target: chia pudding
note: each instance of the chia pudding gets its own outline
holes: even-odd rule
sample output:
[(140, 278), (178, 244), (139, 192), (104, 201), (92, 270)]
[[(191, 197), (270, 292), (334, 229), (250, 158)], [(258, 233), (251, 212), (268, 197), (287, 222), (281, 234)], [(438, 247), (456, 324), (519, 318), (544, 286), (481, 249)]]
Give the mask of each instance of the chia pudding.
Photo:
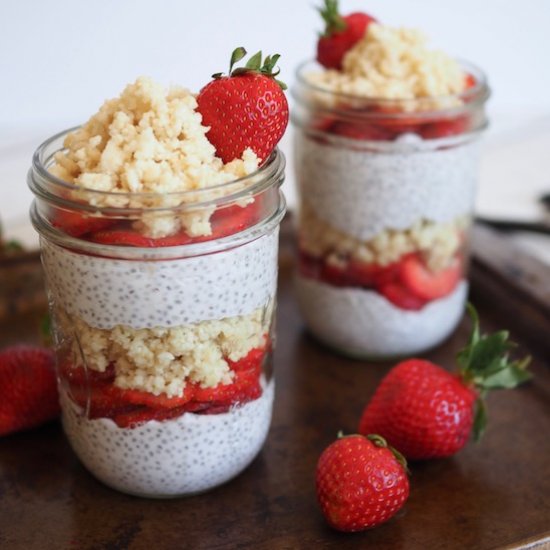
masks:
[(272, 374), (273, 322), (277, 276), (278, 226), (286, 208), (279, 188), (283, 181), (284, 159), (276, 149), (260, 158), (252, 145), (230, 161), (223, 161), (208, 138), (209, 127), (203, 125), (196, 97), (183, 88), (166, 89), (143, 76), (127, 87), (118, 98), (107, 101), (86, 125), (51, 138), (36, 151), (28, 182), (36, 197), (30, 216), (39, 234), (54, 331), (64, 430), (74, 450), (88, 470), (110, 487), (139, 496), (170, 497), (199, 493), (226, 482), (243, 470), (260, 451), (269, 430), (275, 383)]
[(423, 36), (418, 31), (392, 28), (374, 21), (367, 24), (364, 34), (345, 52), (338, 68), (310, 61), (299, 68), (294, 93), (297, 105), (294, 112), (296, 177), (300, 199), (298, 219), (299, 258), (296, 279), (297, 296), (304, 319), (313, 335), (342, 353), (358, 357), (382, 358), (419, 353), (439, 343), (453, 331), (462, 316), (467, 295), (468, 236), (476, 194), (479, 154), (479, 135), (486, 125), (484, 105), (489, 93), (484, 74), (471, 64), (457, 62), (443, 53), (429, 49)]

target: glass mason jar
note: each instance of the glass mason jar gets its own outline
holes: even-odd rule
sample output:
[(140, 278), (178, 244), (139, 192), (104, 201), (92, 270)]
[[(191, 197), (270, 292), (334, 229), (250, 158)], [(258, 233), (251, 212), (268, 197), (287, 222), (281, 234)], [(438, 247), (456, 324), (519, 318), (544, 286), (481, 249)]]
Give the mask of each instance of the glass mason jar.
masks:
[[(54, 331), (63, 427), (74, 450), (87, 469), (107, 485), (124, 492), (145, 497), (171, 497), (198, 493), (219, 485), (239, 474), (261, 450), (270, 424), (274, 391), (272, 360), (279, 224), (286, 208), (280, 188), (284, 178), (284, 156), (276, 150), (259, 170), (244, 178), (207, 189), (183, 193), (161, 194), (126, 194), (89, 191), (61, 181), (48, 172), (55, 153), (61, 149), (66, 132), (47, 140), (35, 153), (28, 183), (35, 196), (30, 216), (39, 235)], [(156, 239), (143, 236), (135, 228), (168, 226), (175, 219), (211, 224), (212, 235), (192, 238), (183, 232)]]
[(410, 100), (380, 100), (337, 94), (308, 83), (307, 73), (323, 70), (315, 63), (308, 62), (299, 67), (294, 89), (295, 163), (299, 197), (297, 295), (301, 310), (311, 332), (321, 341), (346, 355), (368, 358), (388, 358), (421, 352), (438, 344), (454, 330), (463, 313), (467, 292), (468, 238), (477, 184), (480, 135), (487, 125), (484, 105), (490, 93), (484, 74), (474, 66), (462, 62), (468, 89), (456, 96)]

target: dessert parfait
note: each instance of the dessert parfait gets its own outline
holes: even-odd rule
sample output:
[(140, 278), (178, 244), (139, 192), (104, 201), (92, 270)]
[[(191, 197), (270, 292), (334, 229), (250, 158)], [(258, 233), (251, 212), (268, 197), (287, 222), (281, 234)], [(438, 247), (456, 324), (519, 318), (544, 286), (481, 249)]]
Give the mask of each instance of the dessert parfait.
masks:
[(260, 451), (269, 429), (274, 392), (272, 373), (273, 324), (277, 270), (278, 227), (286, 205), (279, 189), (283, 181), (284, 159), (275, 147), (289, 120), (287, 102), (273, 70), (279, 56), (268, 57), (263, 65), (260, 53), (252, 57), (245, 68), (232, 68), (246, 53), (241, 47), (233, 53), (229, 76), (219, 74), (196, 95), (181, 87), (166, 88), (143, 76), (125, 88), (119, 97), (107, 101), (85, 125), (49, 139), (36, 151), (28, 181), (36, 197), (30, 214), (39, 233), (54, 328), (64, 430), (78, 457), (95, 476), (116, 489), (140, 496), (167, 497), (197, 493), (219, 485), (241, 472)]
[(349, 355), (364, 357), (386, 357), (420, 352), (439, 343), (453, 330), (463, 313), (467, 293), (468, 231), (471, 221), (477, 179), (479, 134), (486, 126), (484, 105), (489, 93), (484, 74), (470, 63), (460, 62), (439, 51), (431, 49), (420, 31), (388, 27), (362, 12), (340, 17), (335, 0), (327, 0), (321, 12), (326, 23), (326, 33), (319, 38), (316, 62), (307, 62), (299, 68), (293, 93), (297, 104), (292, 118), (295, 125), (295, 163), (300, 202), (298, 226), (299, 242), (299, 267), (297, 277), (297, 294), (303, 315), (313, 334), (329, 345)]

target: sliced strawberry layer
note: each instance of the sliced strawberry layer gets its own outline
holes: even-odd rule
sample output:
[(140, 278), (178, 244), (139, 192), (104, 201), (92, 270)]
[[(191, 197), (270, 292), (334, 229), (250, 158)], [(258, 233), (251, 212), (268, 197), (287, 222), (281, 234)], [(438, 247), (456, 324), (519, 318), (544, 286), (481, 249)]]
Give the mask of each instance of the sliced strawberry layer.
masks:
[(434, 300), (445, 296), (452, 292), (460, 280), (462, 272), (461, 262), (457, 260), (449, 267), (437, 272), (431, 272), (418, 257), (414, 255), (409, 255), (401, 262), (400, 278), (406, 288), (415, 295), (420, 298), (426, 300)]
[(51, 222), (53, 226), (60, 229), (67, 234), (74, 237), (80, 237), (92, 232), (105, 229), (115, 224), (117, 220), (112, 220), (104, 218), (89, 216), (78, 212), (56, 209), (52, 209)]
[(156, 395), (149, 392), (132, 389), (120, 390), (120, 398), (130, 404), (137, 405), (144, 405), (152, 408), (169, 409), (180, 407), (187, 403), (193, 398), (195, 391), (194, 385), (187, 383), (181, 396), (176, 396), (170, 397), (163, 393)]
[(431, 272), (417, 254), (409, 254), (404, 256), (397, 262), (384, 266), (359, 262), (352, 260), (345, 266), (332, 266), (320, 258), (314, 258), (301, 252), (300, 259), (300, 272), (303, 276), (324, 282), (336, 287), (357, 287), (377, 291), (392, 303), (402, 309), (411, 310), (418, 310), (425, 306), (427, 302), (446, 296), (454, 290), (462, 275), (462, 262), (457, 257), (451, 266), (438, 272)]
[(120, 225), (116, 227), (108, 226), (100, 226), (89, 230), (88, 240), (100, 244), (135, 247), (152, 248), (187, 245), (225, 237), (241, 231), (257, 223), (260, 219), (261, 213), (259, 209), (260, 198), (256, 198), (254, 202), (244, 207), (234, 205), (216, 210), (211, 217), (212, 233), (208, 235), (192, 237), (182, 230), (173, 235), (158, 238), (146, 237), (127, 224)]
[(181, 407), (168, 409), (154, 409), (146, 407), (143, 407), (132, 410), (119, 412), (118, 414), (114, 415), (113, 420), (120, 428), (134, 428), (140, 425), (153, 420), (160, 421), (176, 418), (186, 412), (185, 407)]
[(132, 229), (118, 228), (114, 229), (107, 229), (94, 232), (89, 235), (89, 240), (99, 244), (150, 248), (184, 245), (209, 239), (207, 237), (190, 238), (186, 233), (182, 231), (170, 236), (159, 238), (153, 238), (145, 236)]
[(186, 412), (193, 412), (197, 414), (217, 414), (228, 411), (231, 406), (254, 400), (262, 395), (260, 380), (264, 358), (270, 345), (269, 339), (266, 335), (266, 346), (252, 349), (246, 356), (237, 361), (226, 360), (234, 373), (233, 381), (229, 384), (219, 384), (212, 388), (202, 388), (196, 384), (188, 382), (181, 396), (170, 397), (165, 394), (155, 395), (149, 392), (131, 389), (122, 389), (113, 385), (114, 371), (112, 365), (103, 373), (86, 372), (82, 367), (75, 368), (63, 367), (62, 378), (69, 382), (70, 395), (75, 402), (88, 412), (89, 419), (104, 417), (111, 418), (121, 427), (133, 427), (149, 420), (156, 420), (160, 421), (176, 417)]
[(121, 391), (110, 383), (99, 383), (94, 386), (78, 385), (71, 386), (70, 393), (74, 401), (84, 409), (86, 409), (90, 418), (111, 417), (121, 411), (133, 407), (130, 403), (121, 396)]
[(335, 135), (357, 140), (392, 141), (407, 133), (414, 133), (425, 139), (434, 139), (459, 135), (469, 130), (469, 116), (464, 114), (450, 118), (449, 117), (438, 119), (416, 116), (405, 117), (402, 112), (390, 107), (381, 106), (369, 109), (378, 115), (368, 120), (358, 120), (354, 122), (342, 121), (335, 121), (329, 126), (325, 126), (324, 130)]
[(216, 238), (216, 239), (231, 235), (239, 232), (258, 223), (261, 217), (261, 198), (257, 196), (253, 202), (243, 207), (236, 205), (217, 209), (211, 217), (212, 233), (211, 239)]
[(70, 361), (61, 361), (59, 367), (59, 373), (62, 379), (66, 380), (70, 384), (80, 385), (89, 384), (94, 385), (113, 380), (115, 375), (114, 365), (110, 364), (103, 372), (101, 372), (81, 366), (75, 367), (72, 366)]
[(401, 309), (406, 310), (419, 310), (423, 308), (427, 301), (420, 298), (411, 293), (408, 289), (397, 283), (384, 283), (378, 289), (379, 293), (383, 295), (386, 299)]

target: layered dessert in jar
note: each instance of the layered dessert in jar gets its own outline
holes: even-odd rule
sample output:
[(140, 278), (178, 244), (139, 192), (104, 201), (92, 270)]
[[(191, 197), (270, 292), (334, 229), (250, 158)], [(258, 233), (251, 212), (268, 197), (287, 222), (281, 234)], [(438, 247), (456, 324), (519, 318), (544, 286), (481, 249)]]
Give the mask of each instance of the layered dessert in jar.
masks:
[(439, 343), (452, 332), (463, 314), (467, 292), (468, 232), (472, 218), (477, 179), (480, 134), (486, 126), (484, 105), (489, 93), (485, 77), (479, 69), (431, 48), (421, 31), (390, 27), (361, 12), (341, 17), (333, 0), (327, 0), (321, 12), (327, 26), (317, 45), (317, 61), (301, 64), (293, 94), (297, 104), (292, 118), (295, 126), (295, 167), (300, 200), (298, 222), (299, 255), (296, 292), (303, 315), (311, 332), (331, 347), (351, 356), (381, 358), (421, 352)]
[[(36, 197), (30, 216), (39, 233), (54, 328), (64, 431), (80, 460), (97, 478), (114, 488), (139, 496), (166, 497), (200, 493), (227, 481), (243, 470), (260, 451), (269, 429), (274, 393), (272, 372), (273, 324), (277, 271), (278, 227), (286, 205), (279, 189), (284, 177), (284, 159), (275, 146), (286, 126), (289, 111), (283, 91), (274, 78), (272, 57), (263, 64), (257, 60), (229, 76), (218, 75), (196, 95), (181, 87), (166, 88), (143, 76), (127, 86), (118, 98), (107, 101), (85, 125), (47, 140), (36, 152), (28, 181)], [(246, 54), (241, 48), (232, 56), (232, 64)], [(270, 112), (257, 112), (268, 97)]]

